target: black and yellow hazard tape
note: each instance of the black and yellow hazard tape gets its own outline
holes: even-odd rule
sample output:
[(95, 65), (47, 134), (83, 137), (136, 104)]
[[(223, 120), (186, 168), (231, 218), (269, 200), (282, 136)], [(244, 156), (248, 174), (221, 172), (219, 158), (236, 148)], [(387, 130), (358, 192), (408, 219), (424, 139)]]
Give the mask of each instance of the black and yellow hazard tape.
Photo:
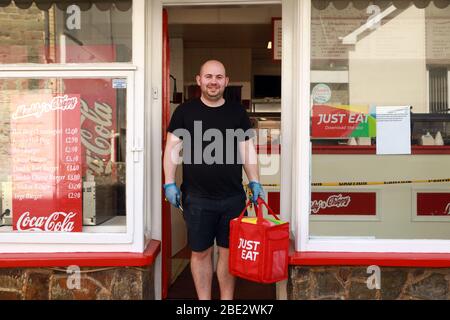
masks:
[[(405, 184), (428, 183), (439, 183), (450, 182), (450, 178), (446, 178), (444, 179), (436, 179), (414, 180), (404, 180), (382, 181), (374, 181), (370, 182), (364, 181), (339, 182), (314, 182), (310, 185), (316, 187), (321, 187), (321, 186), (325, 187), (342, 186), (358, 186), (381, 185), (386, 185)], [(261, 184), (265, 187), (280, 187), (280, 184)]]
[(383, 181), (377, 181), (367, 182), (363, 181), (355, 182), (325, 182), (321, 183), (319, 182), (310, 184), (313, 186), (355, 186), (378, 185), (386, 185), (405, 184), (428, 183), (435, 183), (450, 182), (450, 178), (445, 178), (447, 179), (437, 179), (415, 180), (405, 180)]

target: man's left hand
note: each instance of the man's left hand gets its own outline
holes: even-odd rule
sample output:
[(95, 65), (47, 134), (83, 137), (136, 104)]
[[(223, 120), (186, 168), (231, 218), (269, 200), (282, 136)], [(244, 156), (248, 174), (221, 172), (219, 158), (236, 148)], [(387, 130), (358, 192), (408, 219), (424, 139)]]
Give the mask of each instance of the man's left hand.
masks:
[(258, 197), (260, 197), (263, 199), (265, 199), (265, 194), (264, 190), (262, 186), (259, 182), (255, 181), (250, 181), (250, 182), (248, 185), (251, 190), (252, 194), (251, 201), (256, 204)]

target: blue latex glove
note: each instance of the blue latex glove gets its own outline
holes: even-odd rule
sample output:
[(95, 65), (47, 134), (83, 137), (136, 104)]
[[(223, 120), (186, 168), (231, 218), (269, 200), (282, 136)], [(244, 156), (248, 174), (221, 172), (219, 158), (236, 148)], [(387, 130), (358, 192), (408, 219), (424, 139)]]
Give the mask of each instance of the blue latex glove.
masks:
[(251, 201), (256, 204), (258, 197), (260, 197), (263, 199), (265, 199), (265, 194), (264, 190), (262, 186), (259, 182), (254, 181), (250, 181), (250, 182), (248, 185), (251, 190), (252, 194)]
[(181, 194), (180, 190), (175, 183), (164, 184), (165, 195), (166, 199), (174, 206), (178, 208), (180, 205), (180, 200)]

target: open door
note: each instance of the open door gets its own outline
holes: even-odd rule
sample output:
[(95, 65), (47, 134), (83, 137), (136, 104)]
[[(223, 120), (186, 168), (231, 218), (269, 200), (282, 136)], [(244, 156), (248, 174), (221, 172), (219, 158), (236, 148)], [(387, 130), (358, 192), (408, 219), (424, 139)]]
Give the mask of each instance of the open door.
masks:
[[(162, 94), (162, 151), (164, 152), (166, 141), (166, 133), (170, 119), (170, 69), (169, 71), (170, 60), (168, 26), (168, 16), (167, 11), (163, 8), (163, 51)], [(171, 246), (171, 211), (169, 202), (165, 201), (164, 190), (162, 192), (162, 215), (161, 219), (162, 223), (162, 245), (161, 249), (162, 259), (162, 271), (161, 280), (162, 288), (161, 295), (162, 299), (167, 299), (168, 289), (170, 285), (171, 271), (171, 257), (172, 253)], [(164, 172), (161, 173), (164, 180)]]
[[(281, 62), (273, 60), (273, 52), (267, 48), (268, 41), (272, 41), (274, 29), (273, 19), (282, 15), (281, 4), (261, 5), (256, 0), (254, 5), (230, 6), (226, 4), (207, 2), (200, 8), (184, 5), (170, 6), (163, 9), (162, 16), (163, 63), (162, 68), (162, 144), (163, 151), (166, 143), (166, 133), (170, 120), (171, 111), (181, 102), (200, 95), (194, 78), (203, 62), (214, 57), (224, 62), (231, 77), (227, 92), (229, 99), (237, 99), (245, 106), (253, 123), (268, 139), (261, 139), (264, 144), (258, 146), (258, 156), (264, 159), (265, 166), (261, 166), (261, 180), (265, 186), (271, 207), (279, 207), (281, 178), (280, 173), (280, 162), (281, 92), (266, 89), (281, 88)], [(187, 243), (187, 233), (181, 213), (164, 200), (162, 195), (161, 238), (161, 295), (162, 299), (198, 299), (189, 266), (190, 249)], [(276, 299), (276, 285), (263, 285), (237, 279), (236, 299)], [(219, 292), (217, 277), (213, 277), (213, 298), (218, 298)], [(182, 170), (177, 170), (176, 182), (181, 183)], [(275, 81), (268, 86), (267, 79)], [(218, 14), (211, 14), (214, 9)], [(173, 79), (173, 96), (171, 93)]]

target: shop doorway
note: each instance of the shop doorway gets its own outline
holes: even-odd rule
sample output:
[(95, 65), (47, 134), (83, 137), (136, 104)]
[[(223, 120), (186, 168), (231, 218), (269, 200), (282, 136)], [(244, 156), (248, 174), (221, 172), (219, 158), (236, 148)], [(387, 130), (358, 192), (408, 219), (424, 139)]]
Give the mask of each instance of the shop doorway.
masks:
[[(200, 93), (195, 83), (195, 76), (204, 60), (213, 59), (221, 60), (225, 64), (230, 83), (225, 93), (226, 99), (238, 99), (246, 108), (254, 127), (258, 132), (257, 146), (261, 168), (261, 180), (266, 191), (269, 205), (278, 213), (280, 205), (280, 164), (281, 98), (281, 66), (275, 42), (276, 28), (281, 18), (281, 5), (271, 5), (197, 6), (193, 7), (175, 6), (166, 7), (163, 11), (163, 132), (163, 147), (165, 143), (165, 134), (171, 114), (180, 103), (199, 96)], [(181, 212), (163, 201), (162, 206), (162, 298), (175, 299), (197, 299), (189, 265), (190, 250), (187, 244), (187, 235)], [(236, 289), (236, 299), (276, 299), (275, 285), (260, 285), (238, 279)], [(218, 298), (217, 278), (213, 280), (213, 298)], [(177, 170), (177, 185), (181, 183), (182, 172), (181, 167)]]

